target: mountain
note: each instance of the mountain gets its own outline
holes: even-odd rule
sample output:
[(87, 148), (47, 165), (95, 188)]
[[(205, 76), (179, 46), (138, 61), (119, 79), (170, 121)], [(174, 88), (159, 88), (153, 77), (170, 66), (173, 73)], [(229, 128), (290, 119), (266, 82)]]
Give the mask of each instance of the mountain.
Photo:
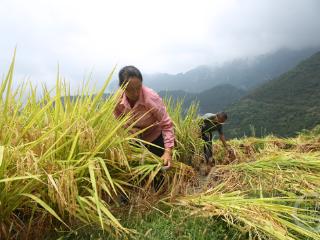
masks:
[(200, 112), (203, 113), (211, 112), (212, 113), (225, 110), (228, 106), (236, 102), (247, 93), (245, 90), (237, 88), (229, 84), (222, 84), (208, 90), (204, 91), (199, 94), (197, 98), (200, 104), (199, 103)]
[(199, 101), (199, 110), (201, 114), (208, 112), (216, 112), (221, 111), (225, 109), (230, 105), (238, 101), (242, 97), (246, 94), (246, 91), (235, 87), (229, 84), (222, 84), (197, 94), (193, 93), (189, 93), (181, 90), (175, 91), (159, 91), (159, 95), (163, 97), (171, 97), (175, 100), (180, 99), (184, 99), (184, 108), (187, 109), (189, 105), (190, 105), (192, 101)]
[(310, 129), (320, 122), (320, 52), (318, 52), (291, 70), (251, 91), (243, 98), (238, 102), (229, 107), (227, 111), (229, 114), (229, 123), (225, 127), (227, 135), (232, 136), (237, 136), (250, 135), (254, 131), (256, 136), (272, 133), (279, 136), (290, 136), (295, 135), (297, 131), (304, 129)]
[(227, 63), (226, 63), (219, 67), (205, 66), (200, 66), (187, 72), (174, 75), (170, 74), (154, 74), (150, 75), (144, 74), (144, 80), (146, 84), (157, 91), (166, 90), (164, 91), (181, 90), (193, 93), (198, 93), (222, 84), (230, 84), (238, 88), (248, 90), (252, 89), (265, 82), (281, 75), (297, 65), (298, 63), (307, 58), (319, 50), (319, 48), (309, 48), (300, 50), (281, 49), (273, 53), (270, 53), (252, 58), (240, 59)]

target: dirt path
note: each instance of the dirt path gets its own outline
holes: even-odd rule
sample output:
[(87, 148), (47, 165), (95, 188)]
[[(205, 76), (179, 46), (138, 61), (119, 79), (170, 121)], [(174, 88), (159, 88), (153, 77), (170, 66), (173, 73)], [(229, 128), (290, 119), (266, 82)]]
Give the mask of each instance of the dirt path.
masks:
[(196, 180), (195, 184), (188, 189), (187, 193), (195, 194), (206, 191), (208, 187), (208, 185), (210, 178), (210, 174), (209, 172), (213, 169), (207, 166), (203, 166), (203, 168), (198, 171), (197, 170)]

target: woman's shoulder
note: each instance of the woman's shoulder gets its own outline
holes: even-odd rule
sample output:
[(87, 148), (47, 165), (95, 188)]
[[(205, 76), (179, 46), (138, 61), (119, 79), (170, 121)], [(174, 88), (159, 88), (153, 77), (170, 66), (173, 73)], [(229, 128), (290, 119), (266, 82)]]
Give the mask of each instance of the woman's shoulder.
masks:
[(161, 98), (157, 92), (156, 92), (152, 89), (148, 87), (144, 86), (142, 88), (144, 97), (145, 99), (146, 104), (151, 105), (158, 104), (160, 100), (161, 101), (162, 101)]

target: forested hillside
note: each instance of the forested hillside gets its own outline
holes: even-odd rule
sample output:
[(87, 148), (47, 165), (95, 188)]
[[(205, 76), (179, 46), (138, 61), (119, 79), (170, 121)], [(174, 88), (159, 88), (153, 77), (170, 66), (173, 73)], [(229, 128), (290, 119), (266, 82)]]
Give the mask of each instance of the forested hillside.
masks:
[(235, 87), (229, 84), (222, 84), (197, 94), (190, 93), (183, 91), (162, 91), (158, 93), (163, 97), (170, 97), (176, 100), (183, 99), (184, 101), (183, 105), (184, 109), (187, 109), (193, 101), (197, 101), (199, 104), (199, 113), (216, 112), (221, 111), (237, 101), (246, 94), (246, 91)]
[(290, 71), (252, 91), (240, 101), (227, 109), (230, 114), (230, 119), (227, 131), (230, 136), (240, 136), (244, 134), (251, 134), (254, 132), (258, 137), (267, 133), (273, 133), (280, 136), (293, 136), (296, 132), (305, 128), (310, 129), (320, 122), (320, 51), (308, 59), (302, 62)]

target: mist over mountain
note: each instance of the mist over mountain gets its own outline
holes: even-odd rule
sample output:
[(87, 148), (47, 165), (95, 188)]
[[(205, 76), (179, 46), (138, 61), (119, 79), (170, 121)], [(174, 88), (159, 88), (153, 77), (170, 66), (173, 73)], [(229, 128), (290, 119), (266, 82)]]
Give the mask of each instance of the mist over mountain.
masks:
[(171, 97), (174, 100), (184, 100), (183, 108), (187, 109), (193, 101), (198, 102), (199, 104), (199, 114), (203, 114), (209, 112), (216, 112), (225, 110), (227, 107), (236, 102), (247, 93), (246, 91), (235, 87), (229, 84), (223, 84), (216, 86), (200, 93), (189, 93), (181, 90), (173, 91), (159, 91), (159, 95), (165, 98)]
[(261, 84), (278, 76), (286, 72), (295, 66), (301, 61), (309, 57), (320, 49), (320, 48), (308, 48), (299, 50), (281, 49), (275, 52), (262, 55), (252, 58), (248, 58), (238, 59), (224, 64), (220, 66), (199, 66), (187, 72), (173, 75), (164, 73), (147, 75), (149, 74), (144, 74), (144, 81), (146, 85), (158, 91), (166, 90), (168, 91), (177, 90), (181, 90), (192, 93), (198, 93), (222, 84), (230, 84), (240, 89), (249, 90), (254, 88)]

